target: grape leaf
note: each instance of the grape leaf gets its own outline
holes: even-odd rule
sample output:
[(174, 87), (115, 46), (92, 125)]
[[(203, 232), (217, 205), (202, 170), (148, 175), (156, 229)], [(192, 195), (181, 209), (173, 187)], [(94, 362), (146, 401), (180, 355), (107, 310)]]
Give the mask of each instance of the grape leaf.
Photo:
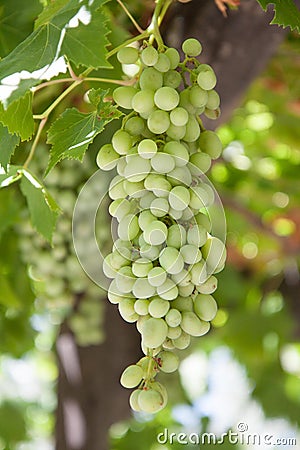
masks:
[(102, 7), (109, 0), (80, 0), (69, 0), (67, 4), (63, 1), (59, 2), (60, 8), (51, 6), (37, 21), (37, 27), (33, 33), (0, 62), (0, 99), (6, 109), (14, 101), (21, 97), (31, 88), (39, 84), (41, 80), (48, 80), (67, 70), (65, 56), (76, 64), (94, 68), (112, 67), (106, 58), (108, 41), (107, 36), (109, 32), (107, 15)]
[(275, 14), (271, 24), (276, 24), (284, 27), (284, 28), (289, 26), (292, 30), (296, 30), (300, 33), (300, 11), (293, 0), (257, 0), (260, 4), (263, 9), (266, 10), (269, 4), (274, 5), (274, 10)]
[(1, 304), (8, 308), (17, 308), (21, 306), (21, 304), (20, 300), (16, 295), (10, 283), (5, 274), (4, 274), (0, 272), (0, 304)]
[(32, 173), (26, 170), (22, 170), (23, 175), (21, 179), (21, 190), (26, 198), (30, 214), (32, 224), (40, 234), (44, 236), (50, 243), (60, 209), (53, 198), (45, 188)]
[(6, 174), (2, 167), (0, 167), (0, 188), (3, 188), (8, 186), (19, 180), (22, 176), (21, 169), (23, 168), (20, 166), (9, 165)]
[(1, 2), (0, 13), (0, 53), (1, 57), (4, 57), (29, 35), (32, 31), (34, 21), (41, 10), (42, 6), (38, 0), (26, 0), (26, 9), (24, 6), (24, 0), (7, 0)]
[(14, 134), (10, 134), (8, 130), (4, 125), (0, 123), (0, 165), (4, 168), (5, 172), (7, 170), (7, 166), (10, 161), (11, 157), (13, 154), (17, 145), (19, 144), (20, 140), (20, 138)]
[(89, 113), (83, 113), (75, 108), (69, 108), (53, 123), (48, 132), (47, 143), (52, 144), (50, 155), (50, 160), (46, 172), (46, 176), (54, 166), (61, 160), (66, 158), (71, 159), (77, 159), (82, 161), (85, 153), (89, 145), (94, 139), (104, 128), (106, 124), (122, 115), (120, 111), (109, 102), (103, 102), (107, 91), (92, 89), (89, 94), (90, 101), (98, 109)]
[(11, 134), (18, 134), (22, 140), (27, 140), (31, 138), (33, 134), (34, 130), (34, 122), (32, 112), (32, 92), (27, 92), (24, 97), (20, 98), (14, 102), (5, 110), (2, 104), (0, 104), (0, 120), (8, 129)]

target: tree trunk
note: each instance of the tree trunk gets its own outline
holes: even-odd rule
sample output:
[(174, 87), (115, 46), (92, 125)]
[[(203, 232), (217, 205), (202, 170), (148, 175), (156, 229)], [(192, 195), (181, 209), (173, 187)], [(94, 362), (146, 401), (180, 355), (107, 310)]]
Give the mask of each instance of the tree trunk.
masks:
[[(63, 324), (57, 344), (59, 375), (57, 391), (58, 399), (56, 436), (56, 450), (108, 450), (107, 431), (111, 424), (130, 415), (128, 403), (128, 392), (119, 385), (119, 376), (125, 366), (136, 361), (140, 356), (140, 340), (134, 325), (126, 323), (120, 318), (116, 307), (107, 303), (106, 314), (106, 340), (102, 345), (85, 348), (77, 347), (68, 328)], [(264, 13), (255, 0), (242, 0), (240, 8), (236, 11), (229, 11), (227, 20), (222, 16), (212, 0), (203, 1), (195, 0), (186, 4), (176, 4), (171, 10), (163, 30), (167, 44), (178, 47), (185, 38), (193, 36), (199, 38), (204, 48), (202, 61), (213, 65), (218, 77), (217, 89), (220, 94), (222, 103), (222, 114), (220, 119), (211, 123), (207, 120), (208, 127), (212, 128), (228, 119), (234, 109), (239, 103), (249, 85), (263, 69), (285, 35), (285, 31), (275, 26), (268, 26), (273, 13)]]

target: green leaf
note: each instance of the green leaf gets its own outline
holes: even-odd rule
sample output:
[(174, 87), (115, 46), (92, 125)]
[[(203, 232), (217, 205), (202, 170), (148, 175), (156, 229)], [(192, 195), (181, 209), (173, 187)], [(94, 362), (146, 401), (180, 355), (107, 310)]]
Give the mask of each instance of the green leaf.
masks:
[(22, 176), (21, 169), (23, 167), (19, 166), (9, 165), (6, 173), (3, 168), (0, 167), (0, 188), (3, 188), (8, 186), (19, 180)]
[(44, 236), (50, 243), (60, 209), (53, 198), (45, 188), (33, 174), (24, 169), (21, 181), (21, 190), (27, 201), (32, 224), (40, 234)]
[(47, 175), (53, 167), (61, 160), (66, 159), (76, 159), (82, 161), (85, 153), (89, 145), (94, 139), (104, 128), (109, 122), (120, 117), (123, 114), (109, 102), (104, 102), (104, 97), (107, 91), (96, 90), (92, 89), (89, 94), (90, 101), (96, 106), (97, 110), (90, 113), (82, 113), (75, 108), (67, 109), (53, 124), (49, 129), (47, 143), (52, 144), (50, 155), (50, 160), (46, 172)]
[(0, 123), (0, 165), (4, 168), (5, 172), (7, 170), (7, 166), (10, 161), (11, 157), (13, 154), (17, 145), (19, 144), (20, 140), (20, 138), (14, 134), (10, 134), (8, 130), (4, 125)]
[(21, 304), (20, 300), (16, 295), (13, 288), (10, 283), (6, 276), (2, 273), (0, 271), (0, 304), (4, 305), (7, 308), (17, 308), (21, 306)]
[(24, 0), (7, 0), (1, 2), (0, 11), (0, 53), (1, 57), (6, 56), (11, 51), (32, 32), (34, 21), (42, 8), (39, 0), (26, 0), (26, 9), (24, 6)]
[(293, 30), (297, 30), (300, 34), (300, 12), (298, 8), (293, 0), (273, 0), (271, 1), (267, 0), (257, 0), (265, 11), (270, 4), (274, 5), (274, 10), (275, 14), (271, 24), (276, 24), (284, 27), (289, 27)]
[(2, 235), (6, 230), (19, 221), (21, 208), (19, 196), (17, 191), (12, 189), (10, 190), (6, 190), (0, 189), (0, 241), (2, 236)]
[(94, 68), (110, 68), (110, 64), (106, 59), (107, 52), (106, 48), (109, 43), (106, 36), (109, 32), (107, 15), (102, 7), (108, 0), (81, 0), (69, 0), (66, 5), (66, 1), (54, 2), (55, 6), (51, 4), (39, 18), (37, 22), (37, 27), (33, 33), (0, 62), (0, 99), (6, 109), (14, 101), (20, 98), (31, 88), (37, 85), (43, 80), (48, 80), (67, 70), (65, 56), (76, 64)]
[(18, 134), (23, 141), (31, 138), (33, 134), (34, 130), (34, 123), (32, 111), (32, 93), (28, 92), (25, 96), (12, 103), (6, 110), (0, 102), (0, 120), (8, 129), (11, 134)]

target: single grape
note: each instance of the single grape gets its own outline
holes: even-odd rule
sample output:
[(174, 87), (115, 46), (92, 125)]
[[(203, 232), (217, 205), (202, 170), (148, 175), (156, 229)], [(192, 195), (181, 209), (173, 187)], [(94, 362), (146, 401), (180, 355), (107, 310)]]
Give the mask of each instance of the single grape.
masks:
[(153, 215), (157, 217), (163, 217), (168, 213), (169, 209), (169, 203), (167, 199), (165, 198), (157, 198), (153, 200), (150, 206), (150, 209)]
[(111, 170), (115, 167), (116, 167), (118, 161), (120, 157), (118, 153), (114, 150), (112, 145), (110, 144), (106, 144), (102, 146), (97, 155), (96, 162), (99, 168), (103, 170)]
[(172, 224), (168, 231), (167, 244), (169, 247), (173, 247), (177, 249), (180, 249), (186, 242), (186, 238), (187, 234), (185, 229), (182, 225), (178, 224), (174, 224), (173, 226)]
[(170, 191), (169, 196), (169, 201), (170, 205), (173, 209), (181, 211), (185, 209), (189, 204), (190, 200), (190, 195), (189, 191), (186, 187), (182, 186), (176, 186)]
[(158, 173), (162, 174), (171, 172), (175, 167), (175, 162), (174, 158), (170, 155), (166, 153), (159, 152), (155, 154), (151, 160), (151, 165), (154, 170)]
[(174, 300), (178, 295), (178, 288), (174, 282), (169, 278), (167, 278), (165, 282), (161, 285), (157, 287), (157, 293), (162, 299), (170, 301)]
[(141, 391), (138, 389), (132, 392), (130, 396), (129, 401), (130, 406), (134, 411), (139, 412), (141, 411), (141, 409), (138, 402), (138, 398)]
[(178, 51), (174, 48), (169, 48), (165, 51), (165, 55), (169, 58), (170, 63), (170, 67), (171, 69), (175, 69), (177, 68), (180, 61), (180, 56)]
[(137, 49), (133, 47), (124, 47), (120, 49), (117, 54), (117, 59), (123, 64), (133, 64), (137, 62), (139, 55), (139, 53)]
[(194, 302), (194, 309), (195, 313), (199, 316), (199, 318), (207, 322), (213, 320), (216, 315), (217, 311), (217, 304), (213, 296), (209, 295), (201, 294), (199, 294), (195, 297)]
[(146, 159), (150, 159), (156, 154), (157, 150), (157, 146), (156, 142), (150, 139), (143, 139), (138, 145), (138, 152), (141, 157)]
[(140, 87), (142, 90), (150, 90), (155, 91), (163, 86), (163, 76), (159, 71), (152, 67), (151, 67), (144, 69), (141, 75), (139, 81)]
[(176, 248), (170, 247), (165, 247), (161, 252), (159, 256), (159, 260), (161, 267), (162, 267), (170, 274), (177, 274), (181, 272), (183, 270), (184, 266), (184, 261), (180, 253)]
[(177, 309), (173, 309), (173, 306), (166, 315), (165, 317), (166, 323), (167, 323), (169, 327), (176, 327), (180, 325), (182, 319), (182, 315), (181, 314)]
[(175, 70), (171, 70), (164, 74), (163, 81), (164, 86), (167, 86), (176, 89), (179, 87), (182, 81), (181, 75), (176, 71)]
[(183, 259), (186, 264), (194, 264), (198, 262), (202, 259), (202, 255), (201, 252), (197, 246), (189, 244), (187, 244), (180, 248), (180, 254), (182, 255)]
[(161, 267), (155, 267), (151, 269), (148, 274), (148, 280), (150, 284), (156, 287), (161, 285), (166, 281), (167, 275), (166, 271)]
[(178, 92), (174, 89), (170, 87), (166, 86), (160, 88), (155, 92), (154, 99), (155, 105), (159, 108), (165, 111), (170, 111), (174, 109), (179, 103), (180, 98)]
[(139, 299), (146, 299), (152, 297), (156, 292), (155, 287), (152, 286), (149, 282), (147, 278), (137, 278), (135, 282), (133, 287), (132, 292), (135, 297)]
[(129, 161), (124, 170), (124, 177), (128, 180), (134, 182), (142, 181), (142, 180), (146, 178), (149, 173), (151, 169), (151, 165), (148, 159), (143, 158), (138, 155), (131, 155), (128, 157), (128, 161)]
[(129, 365), (123, 372), (121, 376), (120, 381), (121, 385), (126, 388), (133, 388), (137, 386), (142, 381), (143, 375), (143, 371), (141, 367), (137, 365)]
[(158, 59), (158, 54), (157, 50), (153, 47), (151, 46), (149, 46), (142, 50), (141, 55), (141, 61), (147, 66), (153, 66), (157, 63)]
[(139, 299), (135, 301), (134, 305), (134, 309), (137, 314), (141, 316), (144, 316), (148, 314), (149, 312), (149, 300), (145, 299)]
[(198, 317), (194, 312), (183, 312), (182, 314), (181, 327), (183, 331), (191, 335), (192, 336), (201, 336), (205, 334), (209, 331), (211, 325), (207, 322), (201, 321)]
[(138, 259), (132, 264), (132, 270), (133, 274), (137, 277), (146, 277), (150, 271), (153, 267), (153, 265), (151, 261), (148, 259), (143, 257)]
[(157, 355), (157, 359), (159, 363), (160, 370), (166, 373), (171, 373), (177, 370), (179, 365), (179, 359), (177, 355), (172, 352), (166, 351), (162, 351)]
[(166, 240), (168, 232), (167, 227), (163, 222), (156, 220), (152, 222), (145, 228), (144, 233), (144, 238), (147, 243), (153, 245), (158, 245), (162, 244)]
[(132, 107), (132, 100), (136, 93), (138, 92), (136, 88), (129, 86), (123, 86), (116, 88), (113, 92), (113, 98), (116, 103), (123, 108), (127, 109), (131, 109)]
[(153, 112), (152, 112), (148, 118), (147, 123), (147, 125), (150, 131), (155, 134), (161, 134), (165, 132), (166, 132), (170, 125), (170, 122), (169, 115), (166, 111), (158, 110)]
[(209, 154), (212, 159), (216, 159), (221, 155), (222, 151), (222, 144), (218, 136), (215, 132), (208, 130), (207, 130), (202, 133), (201, 134), (199, 140), (199, 146), (202, 151)]
[(156, 297), (150, 302), (149, 307), (149, 313), (152, 317), (156, 318), (160, 318), (164, 317), (167, 313), (170, 307), (170, 305), (168, 301), (164, 300), (159, 297)]
[(182, 49), (185, 54), (189, 56), (193, 56), (194, 57), (200, 55), (202, 48), (201, 44), (197, 39), (193, 38), (189, 38), (184, 41), (182, 45)]
[(133, 136), (138, 136), (142, 134), (144, 132), (145, 128), (145, 122), (142, 118), (138, 117), (131, 117), (126, 121), (124, 129), (130, 134)]
[(210, 90), (212, 91), (208, 91), (208, 97), (206, 105), (206, 108), (213, 110), (219, 108), (220, 104), (220, 98), (218, 94), (215, 90)]
[(214, 88), (216, 84), (216, 76), (213, 70), (209, 65), (205, 64), (201, 64), (198, 68), (198, 72), (197, 82), (200, 87), (205, 90), (208, 91)]
[(208, 95), (207, 91), (206, 91), (197, 85), (195, 85), (189, 89), (189, 100), (192, 105), (196, 108), (200, 108), (206, 106), (208, 99)]
[(131, 240), (135, 238), (138, 234), (140, 230), (139, 224), (138, 223), (138, 219), (135, 215), (131, 214), (127, 214), (129, 215), (124, 216), (119, 223), (118, 228), (118, 234), (121, 239), (127, 240)]
[(146, 346), (150, 348), (154, 348), (159, 347), (163, 343), (166, 338), (168, 330), (168, 326), (164, 320), (160, 318), (153, 318), (151, 317), (143, 323), (142, 328), (141, 327), (143, 341)]
[(182, 167), (186, 165), (188, 163), (189, 159), (189, 155), (188, 151), (184, 145), (179, 142), (173, 141), (169, 141), (164, 147), (163, 151), (168, 154), (173, 156), (172, 157), (174, 158), (176, 166), (178, 167)]
[(206, 281), (198, 286), (195, 287), (197, 287), (197, 291), (201, 293), (202, 294), (212, 294), (216, 290), (218, 285), (218, 281), (216, 277), (212, 276), (210, 276)]
[(162, 409), (164, 403), (162, 395), (157, 391), (152, 389), (147, 389), (149, 390), (141, 390), (138, 397), (138, 404), (141, 410), (147, 413), (155, 413)]
[(130, 298), (123, 298), (119, 301), (118, 306), (119, 312), (122, 318), (126, 321), (130, 323), (136, 322), (137, 321), (139, 317), (137, 313), (135, 312), (134, 308), (134, 304), (135, 300)]
[(128, 153), (132, 146), (132, 138), (128, 132), (121, 130), (117, 130), (114, 134), (112, 138), (112, 145), (115, 151), (121, 155), (124, 155)]
[(174, 344), (175, 348), (180, 349), (182, 350), (187, 348), (190, 344), (190, 336), (188, 333), (182, 332), (180, 336), (177, 338), (172, 340), (173, 344)]
[(154, 66), (158, 71), (164, 73), (169, 71), (171, 64), (171, 62), (167, 55), (163, 53), (159, 53), (157, 62), (156, 63)]

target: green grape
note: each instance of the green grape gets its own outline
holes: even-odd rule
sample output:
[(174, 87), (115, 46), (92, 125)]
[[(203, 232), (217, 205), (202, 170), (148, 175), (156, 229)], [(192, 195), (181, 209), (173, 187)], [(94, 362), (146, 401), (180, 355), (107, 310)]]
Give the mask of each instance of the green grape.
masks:
[(156, 348), (162, 345), (162, 344), (166, 338), (168, 330), (168, 326), (164, 320), (160, 318), (153, 318), (151, 317), (143, 323), (141, 328), (143, 341), (146, 347), (151, 348)]
[[(167, 338), (172, 339), (170, 340), (176, 339), (181, 336), (182, 330), (180, 326), (177, 327), (169, 327), (168, 330)], [(174, 302), (176, 301), (175, 299)]]
[(144, 231), (152, 222), (156, 220), (156, 218), (152, 213), (150, 210), (143, 210), (139, 215), (138, 219), (139, 227)]
[(174, 70), (170, 70), (170, 71), (164, 74), (163, 81), (164, 86), (167, 86), (176, 89), (179, 87), (182, 81), (181, 75), (176, 71)]
[(117, 218), (119, 222), (124, 216), (129, 214), (131, 210), (131, 204), (127, 199), (123, 198), (120, 198), (115, 200), (110, 204), (109, 208), (109, 212), (112, 216)]
[(143, 196), (143, 198), (142, 196), (139, 203), (141, 211), (142, 210), (146, 210), (149, 209), (152, 202), (156, 197), (152, 192), (146, 191)]
[(203, 283), (207, 280), (207, 268), (205, 263), (202, 258), (202, 260), (195, 264), (191, 266), (190, 270), (191, 280), (194, 285), (199, 285)]
[(141, 409), (138, 402), (138, 398), (140, 393), (140, 390), (137, 389), (132, 392), (130, 396), (129, 401), (130, 406), (134, 411), (139, 412), (141, 411)]
[(172, 69), (172, 70), (177, 68), (180, 61), (180, 56), (178, 51), (174, 48), (169, 48), (165, 51), (165, 55), (169, 58), (170, 64), (170, 69)]
[(190, 193), (189, 191), (186, 187), (182, 186), (176, 186), (170, 191), (169, 196), (169, 202), (171, 207), (176, 210), (182, 211), (189, 205), (190, 199)]
[(146, 242), (151, 245), (159, 245), (165, 242), (168, 232), (167, 227), (163, 222), (156, 220), (155, 220), (149, 224), (145, 229), (143, 235)]
[(143, 158), (138, 155), (130, 155), (130, 157), (128, 157), (129, 161), (124, 171), (124, 177), (128, 180), (133, 182), (137, 182), (141, 181), (146, 178), (149, 173), (151, 169), (151, 165), (149, 161), (149, 160)]
[(145, 122), (142, 118), (138, 117), (132, 117), (128, 119), (125, 124), (125, 131), (132, 135), (133, 136), (138, 136), (142, 134), (144, 132), (145, 128)]
[(135, 215), (131, 214), (128, 214), (121, 219), (118, 226), (118, 234), (121, 239), (127, 240), (131, 240), (135, 238), (138, 234), (140, 230), (140, 228), (138, 223), (138, 219)]
[[(171, 277), (172, 280), (179, 286), (185, 286), (189, 285), (191, 281), (191, 277), (189, 272), (185, 269), (184, 269), (178, 274), (173, 274)], [(181, 249), (180, 252), (181, 254)]]
[(201, 336), (205, 334), (209, 331), (210, 327), (210, 323), (203, 321), (202, 322), (194, 312), (183, 312), (182, 314), (181, 327), (183, 331), (192, 336)]
[(163, 76), (159, 71), (152, 67), (151, 67), (144, 69), (143, 72), (142, 71), (139, 81), (140, 88), (143, 90), (150, 90), (155, 91), (163, 86)]
[(166, 153), (159, 152), (155, 154), (151, 160), (151, 165), (154, 170), (158, 173), (162, 174), (171, 172), (175, 167), (175, 162), (174, 158), (170, 155)]
[(184, 167), (177, 167), (173, 170), (167, 174), (167, 178), (173, 186), (179, 186), (183, 185), (190, 186), (192, 182), (192, 178), (191, 173), (187, 167), (183, 166)]
[(129, 266), (125, 266), (120, 268), (115, 278), (116, 282), (116, 285), (119, 290), (124, 293), (130, 293), (132, 290), (133, 286), (135, 282), (135, 278), (132, 270)]
[[(140, 248), (140, 255), (141, 257), (149, 259), (151, 261), (153, 261), (157, 259), (159, 255), (161, 248), (160, 250), (160, 246), (152, 245), (145, 243), (147, 244), (143, 244)], [(150, 282), (149, 280), (150, 284), (153, 284)]]
[(121, 385), (126, 388), (133, 388), (139, 385), (143, 378), (143, 370), (140, 366), (136, 365), (129, 365), (123, 372), (121, 376), (120, 381)]
[(132, 106), (133, 110), (141, 114), (141, 113), (146, 114), (150, 113), (153, 110), (154, 106), (154, 94), (152, 90), (143, 90), (136, 93), (132, 100)]
[(149, 300), (145, 299), (139, 299), (135, 301), (134, 305), (134, 309), (137, 314), (141, 316), (144, 316), (148, 314), (149, 312)]
[(169, 71), (171, 64), (171, 62), (167, 55), (163, 53), (159, 53), (157, 62), (156, 63), (154, 66), (158, 71), (164, 73)]
[(150, 159), (156, 154), (157, 150), (157, 146), (156, 142), (150, 139), (143, 139), (138, 145), (138, 152), (141, 157), (145, 159)]
[(181, 312), (186, 311), (193, 311), (194, 306), (193, 305), (193, 301), (191, 297), (182, 297), (178, 296), (172, 303), (172, 306)]
[(185, 286), (179, 285), (178, 287), (179, 295), (183, 297), (188, 297), (193, 294), (194, 289), (194, 285), (195, 284), (191, 283)]
[(208, 118), (213, 120), (217, 119), (220, 115), (220, 108), (219, 108), (212, 110), (208, 108), (205, 108), (204, 113), (204, 115)]
[(211, 165), (211, 159), (209, 155), (205, 153), (201, 152), (193, 153), (190, 157), (190, 161), (189, 168), (192, 174), (196, 176), (198, 176), (202, 174), (202, 173), (206, 173), (209, 169)]
[(170, 119), (173, 125), (174, 124), (176, 126), (182, 126), (186, 125), (189, 119), (189, 117), (188, 112), (184, 108), (179, 106), (172, 110), (170, 114)]
[(189, 114), (191, 115), (195, 115), (197, 111), (197, 109), (191, 104), (190, 99), (190, 88), (187, 88), (180, 92), (180, 100), (179, 105), (185, 109), (186, 109)]
[(182, 225), (178, 224), (174, 224), (173, 226), (172, 224), (168, 231), (167, 244), (169, 247), (173, 247), (177, 249), (179, 249), (186, 243), (186, 239), (187, 235), (185, 228)]
[(110, 144), (106, 144), (102, 146), (97, 155), (96, 161), (99, 168), (103, 170), (111, 170), (116, 166), (120, 156), (119, 155), (113, 148), (114, 147)]
[(152, 286), (149, 282), (147, 278), (137, 278), (135, 282), (132, 291), (134, 296), (139, 299), (144, 299), (152, 297), (156, 292), (155, 287)]
[(152, 112), (149, 116), (147, 121), (147, 125), (150, 131), (155, 134), (161, 134), (165, 132), (166, 132), (170, 125), (170, 123), (169, 114), (165, 111), (159, 110), (157, 110)]
[(167, 390), (166, 389), (161, 383), (155, 381), (153, 382), (152, 382), (148, 385), (152, 388), (151, 389), (155, 390), (160, 393), (163, 399), (163, 403), (161, 409), (162, 409), (166, 406), (168, 398)]
[(169, 209), (169, 214), (171, 218), (177, 221), (178, 220), (182, 218), (182, 211), (178, 211), (172, 208)]
[(188, 151), (184, 145), (179, 142), (173, 141), (169, 141), (164, 147), (164, 152), (170, 155), (174, 158), (176, 166), (179, 167), (185, 166), (188, 163), (189, 159), (189, 155)]
[(172, 340), (173, 343), (175, 348), (180, 349), (182, 350), (187, 348), (190, 344), (190, 335), (184, 332), (183, 331), (181, 335), (179, 338)]
[(136, 88), (129, 86), (123, 86), (116, 88), (113, 92), (113, 98), (116, 103), (123, 108), (127, 109), (131, 109), (132, 107), (132, 100), (136, 93), (138, 92)]
[(121, 155), (125, 155), (128, 153), (132, 146), (132, 138), (128, 132), (121, 130), (117, 130), (114, 134), (112, 138), (112, 145), (115, 151)]
[[(152, 317), (148, 314), (140, 316), (136, 323), (136, 327), (139, 333), (142, 333), (142, 328), (145, 322), (151, 318)], [(136, 300), (137, 301), (140, 299)]]
[(169, 327), (176, 327), (180, 325), (182, 319), (182, 315), (181, 314), (177, 309), (173, 309), (173, 305), (172, 304), (172, 308), (167, 314), (166, 313), (165, 320)]
[(199, 292), (202, 294), (209, 294), (213, 293), (217, 289), (218, 281), (216, 277), (212, 276), (210, 276), (205, 282), (198, 286), (197, 287), (198, 292)]
[(175, 126), (172, 122), (166, 132), (167, 135), (170, 139), (175, 140), (180, 140), (185, 136), (186, 132), (186, 126)]
[(159, 363), (160, 370), (166, 373), (171, 373), (177, 370), (179, 365), (179, 359), (177, 355), (172, 352), (166, 351), (162, 351), (157, 355), (157, 359)]
[(144, 185), (143, 181), (135, 182), (124, 179), (123, 186), (124, 190), (129, 197), (136, 198), (142, 198), (145, 192)]
[(150, 206), (150, 209), (153, 215), (157, 217), (163, 217), (168, 213), (169, 209), (169, 204), (166, 198), (155, 198), (157, 199), (153, 200)]
[(117, 167), (116, 165), (118, 175), (122, 176), (123, 178), (124, 174), (124, 171), (127, 164), (126, 159), (123, 157), (119, 158), (119, 159), (117, 163)]
[(152, 317), (156, 318), (160, 318), (164, 317), (167, 313), (170, 307), (170, 306), (169, 302), (158, 297), (154, 297), (156, 298), (152, 299), (149, 305), (149, 313)]
[(198, 210), (204, 207), (210, 206), (210, 200), (211, 200), (208, 193), (204, 187), (203, 189), (203, 185), (193, 186), (189, 191), (190, 193), (190, 201), (189, 206), (194, 209)]
[(140, 258), (138, 258), (132, 265), (132, 270), (133, 274), (137, 277), (146, 277), (150, 271), (153, 267), (153, 266), (152, 262), (148, 259), (144, 257)]
[(146, 178), (144, 184), (145, 188), (152, 191), (156, 197), (168, 197), (169, 193), (171, 189), (171, 185), (168, 180), (166, 180), (164, 176), (156, 174), (150, 173)]
[(213, 70), (209, 65), (205, 64), (201, 64), (198, 68), (198, 72), (197, 82), (199, 86), (203, 89), (207, 91), (209, 91), (215, 87), (216, 83), (216, 76)]
[(158, 54), (157, 50), (153, 47), (151, 46), (149, 46), (142, 50), (141, 55), (141, 61), (147, 66), (153, 66), (157, 63), (158, 59)]
[(189, 100), (191, 104), (194, 108), (200, 108), (206, 106), (208, 99), (208, 95), (207, 91), (206, 91), (197, 85), (195, 85), (189, 89)]
[(112, 255), (111, 253), (104, 258), (103, 265), (103, 271), (106, 277), (111, 278), (115, 278), (117, 274), (117, 270), (113, 268), (110, 262)]
[(139, 53), (137, 49), (133, 47), (124, 47), (120, 49), (117, 54), (117, 59), (123, 64), (133, 64), (137, 62), (139, 55)]
[(182, 211), (182, 220), (185, 221), (190, 221), (194, 216), (194, 212), (196, 212), (189, 207), (188, 207), (186, 208)]
[(200, 134), (200, 127), (197, 120), (194, 116), (190, 114), (189, 117), (189, 119), (186, 125), (186, 132), (183, 138), (184, 141), (189, 142), (193, 142), (197, 140), (199, 138)]
[(188, 244), (194, 245), (196, 247), (202, 247), (205, 243), (207, 239), (207, 232), (205, 228), (199, 225), (194, 225), (189, 228), (187, 232), (187, 237), (186, 239)]
[(157, 391), (153, 389), (150, 389), (146, 390), (141, 390), (138, 397), (138, 404), (141, 410), (147, 413), (155, 413), (159, 411), (159, 410), (163, 408), (164, 402), (162, 395)]
[(199, 318), (207, 322), (213, 320), (216, 315), (217, 311), (217, 304), (213, 296), (209, 295), (201, 294), (199, 294), (195, 297), (194, 302), (194, 309), (195, 313), (199, 316)]
[(180, 98), (178, 92), (174, 89), (170, 87), (166, 86), (159, 88), (155, 93), (154, 98), (154, 102), (157, 107), (165, 111), (170, 111), (174, 109), (179, 103)]
[(224, 243), (219, 239), (215, 237), (209, 237), (205, 243), (202, 248), (202, 254), (211, 270), (214, 271), (219, 268), (223, 267), (226, 259), (226, 249)]
[(167, 273), (172, 274), (177, 274), (181, 272), (183, 270), (184, 266), (184, 261), (180, 253), (176, 248), (170, 247), (165, 247), (161, 252), (159, 256), (159, 260), (161, 267), (163, 267)]
[(169, 278), (167, 278), (165, 282), (161, 285), (157, 287), (157, 293), (162, 299), (170, 301), (174, 300), (178, 295), (178, 288), (174, 282)]
[(121, 298), (118, 304), (119, 313), (124, 320), (130, 323), (136, 322), (139, 317), (137, 313), (135, 312), (134, 308), (134, 304), (135, 300), (131, 298), (123, 298), (125, 297)]
[(212, 225), (209, 217), (205, 214), (200, 212), (194, 218), (198, 226), (205, 228), (206, 232), (210, 232), (212, 228)]
[(208, 130), (207, 130), (202, 133), (201, 134), (198, 142), (199, 144), (199, 148), (204, 152), (208, 154), (209, 154), (212, 159), (216, 159), (221, 155), (222, 151), (222, 144), (218, 136), (215, 132)]
[(114, 177), (110, 184), (109, 189), (109, 195), (112, 200), (118, 199), (121, 198), (125, 198), (127, 195), (124, 189), (124, 180), (121, 176), (117, 175), (118, 176)]
[(120, 247), (111, 253), (110, 262), (111, 266), (115, 269), (118, 270), (122, 267), (130, 264), (131, 257), (131, 253), (129, 249), (125, 247)]
[(201, 44), (197, 39), (193, 38), (189, 38), (185, 40), (182, 45), (182, 49), (185, 54), (189, 56), (193, 56), (194, 57), (200, 55), (202, 48)]
[(159, 286), (160, 286), (166, 281), (167, 275), (166, 271), (161, 267), (153, 267), (148, 273), (148, 280), (151, 285), (156, 287)]
[(194, 264), (198, 262), (202, 259), (202, 255), (201, 252), (197, 246), (190, 244), (186, 244), (180, 249), (180, 253), (183, 257), (184, 263), (189, 264)]
[(219, 94), (214, 90), (210, 90), (212, 91), (208, 91), (208, 97), (206, 105), (206, 108), (213, 110), (219, 108), (220, 104), (220, 99)]

